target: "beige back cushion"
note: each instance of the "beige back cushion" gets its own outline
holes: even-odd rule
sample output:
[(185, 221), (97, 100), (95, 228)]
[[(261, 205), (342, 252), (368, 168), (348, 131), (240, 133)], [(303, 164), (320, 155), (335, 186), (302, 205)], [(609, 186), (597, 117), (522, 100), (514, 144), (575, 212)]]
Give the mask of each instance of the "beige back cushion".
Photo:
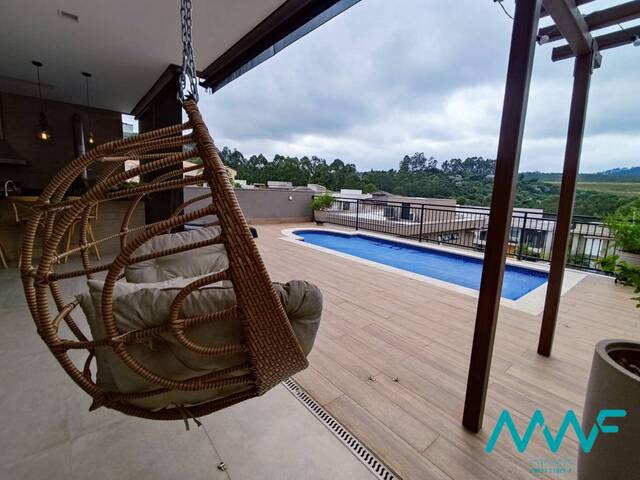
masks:
[[(88, 322), (94, 339), (106, 338), (106, 332), (101, 317), (101, 299), (104, 282), (97, 280), (88, 280), (89, 291), (76, 296)], [(110, 349), (103, 349), (96, 355), (97, 371), (97, 383), (105, 388), (112, 390), (118, 390), (111, 370), (111, 365), (122, 362)], [(177, 278), (172, 280), (158, 283), (129, 283), (122, 281), (116, 282), (114, 286), (113, 298), (119, 298), (145, 288), (182, 288), (192, 281), (192, 279)]]
[[(200, 276), (228, 269), (228, 260), (224, 245), (211, 245), (170, 255), (148, 260), (127, 266), (125, 270), (125, 277), (127, 282), (138, 283), (145, 283), (160, 282), (181, 277), (187, 278)], [(132, 256), (137, 256), (150, 254), (189, 244), (214, 238), (220, 234), (220, 228), (215, 226), (155, 236), (135, 250)]]
[[(128, 347), (129, 352), (138, 362), (153, 372), (167, 378), (183, 380), (216, 370), (241, 365), (248, 362), (247, 355), (211, 356), (195, 354), (184, 347), (169, 333), (149, 342)], [(171, 304), (181, 287), (171, 282), (165, 282), (154, 286), (146, 285), (140, 289), (128, 284), (116, 285), (113, 304), (114, 318), (120, 331), (125, 332), (167, 324)], [(318, 288), (304, 281), (293, 281), (286, 284), (274, 284), (285, 308), (295, 334), (305, 355), (311, 350), (319, 324), (322, 310), (322, 297)], [(98, 348), (96, 354), (98, 386), (121, 392), (137, 392), (157, 388), (133, 372), (109, 348)], [(213, 286), (196, 291), (189, 295), (183, 304), (182, 311), (183, 316), (196, 316), (223, 310), (235, 305), (235, 294), (231, 287)], [(224, 397), (248, 388), (244, 386), (235, 386), (222, 389), (194, 392), (173, 391), (130, 402), (146, 409), (159, 409), (171, 404), (192, 405)], [(187, 336), (200, 344), (210, 346), (244, 342), (244, 335), (238, 320), (227, 320), (192, 328), (187, 332)], [(102, 282), (91, 280), (89, 284), (91, 302), (84, 296), (79, 298), (95, 339), (104, 338), (105, 334), (100, 314)], [(177, 283), (184, 284), (185, 279), (177, 279)], [(250, 372), (240, 371), (235, 375), (242, 375)]]

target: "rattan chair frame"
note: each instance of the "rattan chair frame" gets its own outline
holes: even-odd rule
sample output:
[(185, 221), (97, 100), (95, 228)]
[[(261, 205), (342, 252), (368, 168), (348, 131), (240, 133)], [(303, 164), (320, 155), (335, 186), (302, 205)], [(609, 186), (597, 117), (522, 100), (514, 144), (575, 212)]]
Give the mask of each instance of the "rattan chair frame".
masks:
[[(76, 159), (54, 177), (32, 208), (32, 213), (25, 225), (21, 272), (27, 302), (39, 334), (68, 375), (93, 398), (92, 408), (103, 406), (134, 416), (158, 420), (179, 420), (189, 416), (198, 417), (262, 394), (308, 365), (256, 246), (216, 148), (195, 102), (187, 100), (183, 105), (189, 119), (186, 123), (103, 144)], [(130, 332), (120, 331), (113, 317), (113, 292), (126, 267), (137, 262), (197, 248), (215, 243), (224, 244), (229, 260), (228, 269), (194, 281), (180, 291), (172, 304), (168, 324)], [(184, 380), (167, 378), (140, 364), (129, 351), (130, 346), (162, 335), (172, 334), (187, 349), (200, 355), (228, 355), (247, 352), (249, 364), (208, 373)], [(61, 292), (61, 281), (79, 277), (92, 278), (98, 272), (106, 272), (102, 301), (102, 317), (107, 337), (99, 339), (88, 338), (71, 315), (79, 302), (65, 300)], [(134, 228), (129, 227), (135, 208), (151, 193), (180, 188), (202, 182), (208, 183), (210, 193), (199, 201), (209, 200), (204, 207), (187, 211), (194, 201), (186, 201), (166, 220)], [(112, 349), (130, 370), (154, 386), (150, 390), (137, 393), (110, 392), (99, 386), (92, 377), (91, 366), (97, 349)], [(216, 238), (145, 255), (135, 255), (135, 250), (153, 237), (209, 215), (216, 215), (221, 232)], [(187, 318), (181, 315), (181, 307), (185, 299), (194, 291), (221, 280), (231, 280), (236, 296), (236, 306), (225, 311)], [(131, 400), (157, 395), (173, 390), (194, 391), (217, 389), (234, 385), (245, 385), (247, 390), (216, 400), (188, 407), (177, 405), (153, 411), (131, 404)], [(189, 336), (189, 330), (198, 325), (219, 321), (224, 318), (238, 319), (245, 335), (244, 343), (218, 346), (202, 345)], [(96, 240), (89, 241), (89, 221), (98, 204), (124, 197), (131, 200), (119, 231)], [(65, 194), (75, 179), (85, 170), (99, 165), (104, 170), (85, 194), (78, 198), (64, 200)], [(120, 239), (120, 250), (112, 261), (96, 265), (91, 264), (89, 250), (111, 239)], [(160, 172), (195, 157), (201, 157), (203, 165), (172, 170), (147, 183), (134, 187), (124, 187), (126, 179)], [(57, 254), (65, 234), (74, 223), (79, 226), (79, 246)], [(80, 253), (82, 268), (58, 273), (59, 261), (75, 253)], [(44, 239), (43, 251), (35, 265), (33, 252), (37, 231)], [(75, 365), (70, 356), (72, 350), (86, 350), (87, 356), (82, 366)], [(125, 172), (122, 164), (129, 159), (140, 159), (140, 166)], [(76, 338), (62, 338), (60, 328), (63, 322)], [(196, 168), (203, 169), (203, 174), (183, 179), (184, 173)], [(51, 296), (57, 308), (52, 310), (48, 304)], [(241, 369), (248, 369), (250, 374), (237, 376)]]

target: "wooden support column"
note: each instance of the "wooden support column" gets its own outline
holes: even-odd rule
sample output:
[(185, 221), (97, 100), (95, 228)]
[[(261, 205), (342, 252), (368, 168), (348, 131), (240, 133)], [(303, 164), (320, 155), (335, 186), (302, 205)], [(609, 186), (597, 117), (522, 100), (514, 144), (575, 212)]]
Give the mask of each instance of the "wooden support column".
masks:
[[(139, 131), (143, 133), (160, 128), (182, 123), (182, 107), (177, 98), (177, 94), (179, 86), (179, 67), (173, 65), (168, 67), (145, 96), (140, 101), (133, 111), (139, 122)], [(148, 196), (145, 202), (145, 217), (147, 224), (163, 220), (169, 217), (178, 206), (182, 204), (184, 200), (183, 190), (181, 186), (179, 189), (161, 192), (156, 192)], [(142, 180), (148, 181), (172, 169), (182, 169), (180, 165), (156, 172), (147, 176)], [(180, 147), (176, 151), (181, 151)]]
[(486, 245), (468, 378), (463, 419), (463, 426), (474, 432), (478, 432), (482, 425), (502, 285), (508, 237), (511, 225), (511, 216), (518, 176), (518, 171), (536, 40), (542, 0), (519, 0), (516, 4), (510, 50), (495, 175)]
[[(86, 153), (85, 139), (84, 134), (84, 126), (82, 116), (76, 112), (72, 117), (73, 142), (74, 146), (74, 155), (76, 158)], [(88, 170), (85, 168), (80, 176), (74, 180), (72, 190), (79, 188), (84, 192), (88, 187)]]
[(569, 122), (557, 219), (554, 235), (551, 263), (544, 310), (538, 348), (538, 354), (549, 357), (551, 353), (560, 300), (567, 253), (567, 247), (572, 221), (575, 193), (585, 125), (588, 99), (591, 79), (595, 59), (600, 54), (592, 52), (575, 58), (574, 80)]

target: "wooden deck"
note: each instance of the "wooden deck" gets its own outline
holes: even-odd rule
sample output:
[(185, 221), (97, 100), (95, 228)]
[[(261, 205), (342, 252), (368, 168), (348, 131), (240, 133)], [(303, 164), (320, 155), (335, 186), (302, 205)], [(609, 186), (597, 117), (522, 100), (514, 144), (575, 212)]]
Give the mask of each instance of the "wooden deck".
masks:
[[(580, 418), (594, 345), (601, 338), (640, 338), (640, 316), (630, 299), (631, 289), (615, 285), (612, 280), (590, 275), (563, 297), (553, 356), (548, 359), (536, 355), (540, 317), (505, 308), (500, 313), (484, 427), (477, 436), (462, 429), (461, 422), (476, 303), (474, 298), (279, 239), (281, 230), (294, 225), (260, 225), (259, 246), (274, 280), (305, 279), (318, 285), (324, 293), (324, 316), (315, 347), (310, 357), (310, 368), (295, 377), (301, 385), (403, 479), (488, 479), (575, 478), (578, 443), (572, 431), (557, 454), (551, 454), (541, 435), (536, 436), (524, 454), (518, 453), (505, 430), (492, 454), (485, 453), (487, 441), (501, 411), (508, 408), (522, 433), (534, 410), (541, 409), (548, 424), (555, 430), (569, 409), (574, 409)], [(572, 471), (556, 474), (535, 473), (532, 468), (541, 465), (551, 467), (554, 460)]]

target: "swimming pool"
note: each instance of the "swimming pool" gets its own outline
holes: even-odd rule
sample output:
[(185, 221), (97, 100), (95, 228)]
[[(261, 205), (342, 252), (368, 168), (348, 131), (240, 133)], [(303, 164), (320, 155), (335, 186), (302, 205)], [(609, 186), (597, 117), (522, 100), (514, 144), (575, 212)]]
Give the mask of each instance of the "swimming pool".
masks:
[[(308, 243), (375, 262), (476, 290), (479, 290), (483, 263), (481, 259), (420, 246), (403, 243), (362, 234), (344, 234), (330, 231), (310, 230), (296, 230), (292, 232)], [(516, 300), (547, 282), (547, 273), (539, 271), (507, 264), (505, 273), (501, 296), (510, 300)]]

